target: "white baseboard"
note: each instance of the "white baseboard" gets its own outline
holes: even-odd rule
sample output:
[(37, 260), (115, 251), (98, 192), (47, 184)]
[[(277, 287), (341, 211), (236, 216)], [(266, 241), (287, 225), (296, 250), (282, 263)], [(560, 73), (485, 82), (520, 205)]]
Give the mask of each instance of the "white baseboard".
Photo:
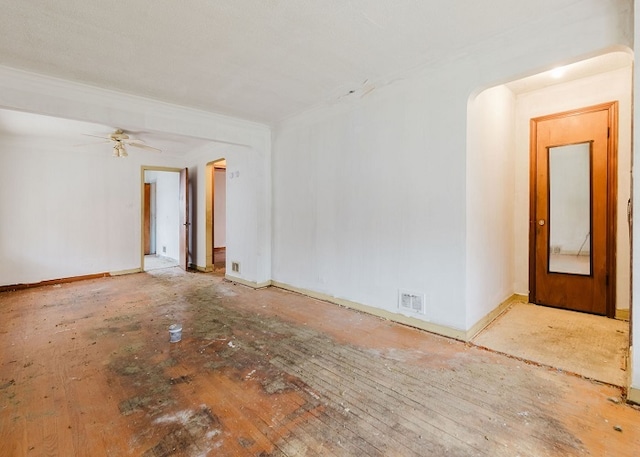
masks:
[(267, 281), (260, 283), (250, 281), (240, 278), (228, 275), (225, 275), (225, 279), (234, 282), (250, 287), (255, 289), (259, 289), (271, 286), (273, 281)]
[(332, 303), (379, 317), (423, 330), (459, 340), (465, 341), (467, 332), (457, 329), (433, 323), (396, 313), (391, 312), (363, 304), (300, 288), (276, 281), (271, 281), (272, 286), (298, 293), (307, 296)]
[(466, 341), (470, 341), (472, 339), (504, 312), (514, 303), (523, 302), (528, 302), (528, 298), (526, 295), (514, 294), (505, 300), (482, 318), (466, 332), (467, 337)]
[(143, 271), (143, 269), (141, 268), (136, 268), (132, 269), (122, 270), (117, 271), (113, 271), (109, 273), (112, 276), (118, 276), (132, 274), (139, 273)]

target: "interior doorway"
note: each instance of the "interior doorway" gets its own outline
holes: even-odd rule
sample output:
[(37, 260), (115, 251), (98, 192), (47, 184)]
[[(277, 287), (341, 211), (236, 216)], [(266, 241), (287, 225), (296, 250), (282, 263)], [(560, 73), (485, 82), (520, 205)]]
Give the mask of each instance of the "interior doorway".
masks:
[(187, 184), (188, 178), (186, 169), (159, 167), (142, 167), (142, 247), (141, 270), (147, 271), (178, 266), (187, 270), (188, 212)]
[[(631, 253), (627, 205), (631, 195), (632, 123), (633, 108), (632, 101), (633, 62), (631, 52), (617, 51), (484, 90), (470, 100), (468, 172), (469, 241), (477, 244), (473, 261), (481, 266), (469, 282), (471, 291), (494, 306), (502, 299), (504, 307), (496, 308), (500, 315), (472, 339), (473, 343), (504, 353), (620, 386), (626, 385), (629, 353)], [(541, 138), (542, 147), (533, 150), (546, 158), (542, 166), (548, 174), (542, 178), (532, 171), (532, 119), (542, 120), (551, 113), (581, 113), (580, 107), (610, 106), (611, 112), (617, 111), (617, 123), (610, 122), (601, 130), (599, 143), (617, 142), (616, 155), (605, 164), (606, 175), (592, 176), (594, 138)], [(586, 216), (587, 222), (568, 224), (577, 228), (570, 238), (562, 233), (550, 234), (557, 216), (532, 212), (532, 186), (535, 180), (547, 193), (539, 199), (549, 212), (553, 182), (560, 178), (559, 187), (570, 183), (568, 174), (586, 170), (588, 180), (583, 178), (582, 185), (571, 185), (572, 190), (585, 187), (589, 198), (571, 209)], [(604, 308), (595, 309), (593, 297), (603, 293), (590, 287), (570, 286), (588, 294), (588, 303), (566, 306), (564, 284), (535, 284), (535, 268), (530, 263), (536, 252), (536, 243), (532, 243), (531, 230), (548, 232), (537, 248), (539, 257), (535, 264), (557, 278), (596, 277), (604, 286)], [(583, 158), (553, 178), (554, 169), (562, 164), (548, 157), (562, 155)], [(595, 246), (604, 235), (607, 252), (598, 254)], [(595, 188), (606, 201), (592, 206)], [(544, 289), (552, 293), (550, 297), (538, 293)], [(549, 306), (538, 306), (530, 302), (542, 303)], [(571, 131), (570, 125), (559, 129)]]
[(206, 212), (207, 216), (206, 225), (206, 250), (207, 254), (206, 263), (206, 271), (212, 271), (217, 273), (224, 274), (226, 270), (226, 216), (227, 212), (226, 179), (226, 159), (222, 158), (207, 164), (206, 173)]
[(156, 182), (149, 182), (145, 179), (144, 187), (143, 212), (143, 247), (145, 256), (156, 255)]
[(559, 308), (615, 317), (616, 239), (617, 166), (617, 124), (618, 102), (613, 102), (531, 119), (530, 262), (530, 302)]

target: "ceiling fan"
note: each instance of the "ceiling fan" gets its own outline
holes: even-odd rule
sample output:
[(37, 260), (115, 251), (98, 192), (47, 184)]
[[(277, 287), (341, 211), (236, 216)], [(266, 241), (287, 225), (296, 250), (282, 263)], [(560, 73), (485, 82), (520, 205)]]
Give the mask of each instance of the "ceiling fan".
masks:
[(103, 139), (113, 143), (113, 157), (127, 157), (128, 153), (125, 146), (129, 146), (160, 152), (160, 149), (147, 145), (143, 140), (130, 138), (128, 134), (121, 129), (117, 129), (107, 137), (88, 134), (84, 135)]

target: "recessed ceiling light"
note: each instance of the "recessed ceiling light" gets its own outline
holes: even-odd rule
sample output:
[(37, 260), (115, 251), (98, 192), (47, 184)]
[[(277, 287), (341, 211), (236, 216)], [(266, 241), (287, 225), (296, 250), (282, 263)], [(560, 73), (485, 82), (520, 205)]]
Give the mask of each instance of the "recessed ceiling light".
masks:
[(565, 67), (559, 67), (552, 69), (550, 73), (552, 77), (558, 79), (565, 75), (566, 69)]

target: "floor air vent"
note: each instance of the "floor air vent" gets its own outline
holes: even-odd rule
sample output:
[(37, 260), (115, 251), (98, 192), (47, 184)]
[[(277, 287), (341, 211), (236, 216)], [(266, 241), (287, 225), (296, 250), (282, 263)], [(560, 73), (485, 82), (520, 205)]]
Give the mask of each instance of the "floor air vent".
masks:
[(421, 293), (412, 292), (406, 291), (400, 291), (399, 296), (399, 307), (401, 311), (407, 311), (413, 313), (425, 314), (425, 295)]

